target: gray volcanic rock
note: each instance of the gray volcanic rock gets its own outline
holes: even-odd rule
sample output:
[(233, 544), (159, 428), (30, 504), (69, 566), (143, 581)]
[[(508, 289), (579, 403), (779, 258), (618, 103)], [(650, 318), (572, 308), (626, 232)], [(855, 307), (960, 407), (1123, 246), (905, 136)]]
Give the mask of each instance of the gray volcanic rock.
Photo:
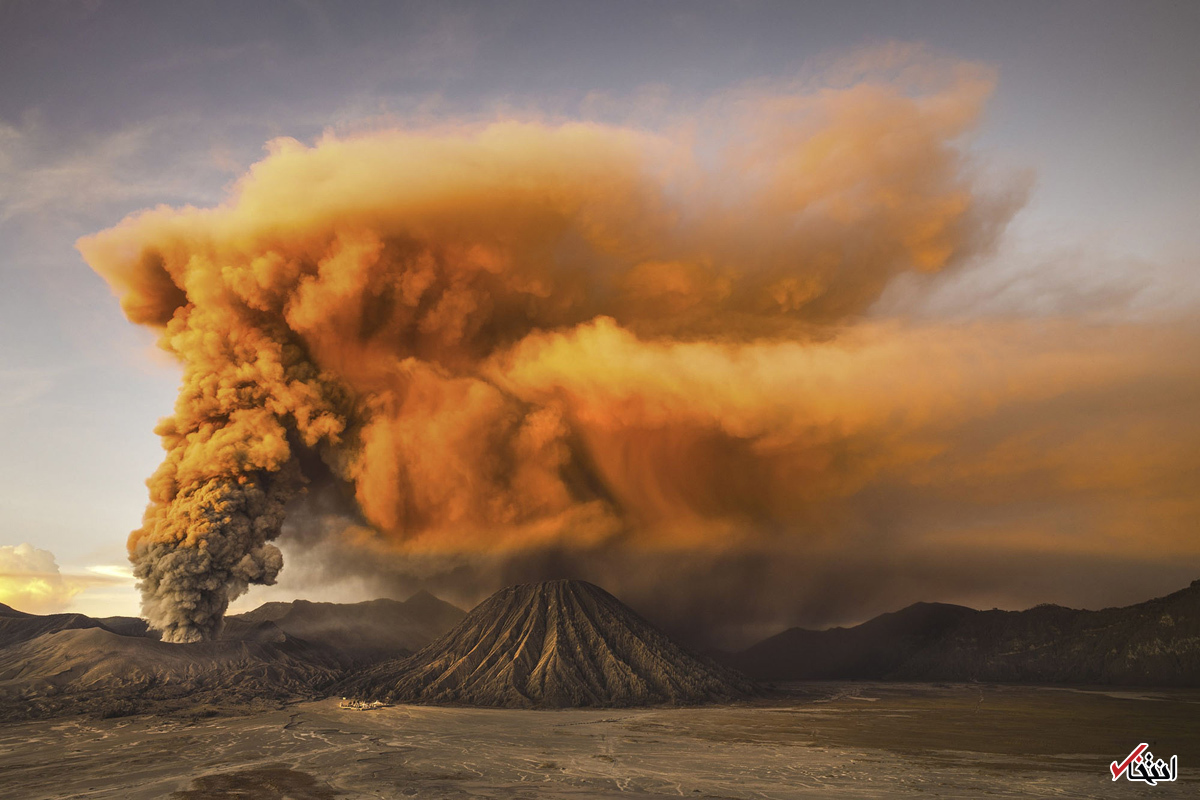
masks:
[(628, 706), (726, 701), (756, 694), (756, 687), (737, 673), (687, 652), (614, 597), (588, 582), (564, 580), (516, 586), (500, 591), (473, 609), (457, 627), (412, 657), (385, 662), (343, 685), (345, 695), (400, 702), (458, 704), (500, 707)]

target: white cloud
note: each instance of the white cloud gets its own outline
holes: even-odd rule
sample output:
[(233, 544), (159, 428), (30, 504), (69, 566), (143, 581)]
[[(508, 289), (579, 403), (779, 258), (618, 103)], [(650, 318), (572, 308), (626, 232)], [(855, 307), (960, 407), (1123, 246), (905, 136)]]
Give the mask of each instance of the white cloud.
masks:
[(54, 613), (65, 609), (72, 597), (84, 589), (84, 583), (65, 578), (60, 572), (54, 556), (50, 551), (35, 548), (30, 544), (25, 544), (0, 546), (0, 602), (25, 612), (39, 614)]
[(52, 552), (25, 544), (0, 546), (0, 602), (27, 613), (44, 614), (72, 611), (98, 617), (121, 614), (137, 614), (138, 595), (134, 587), (135, 579), (129, 565), (103, 564), (85, 567), (81, 572), (62, 573)]
[(86, 568), (88, 572), (125, 582), (133, 582), (134, 580), (132, 569), (129, 565), (95, 565)]

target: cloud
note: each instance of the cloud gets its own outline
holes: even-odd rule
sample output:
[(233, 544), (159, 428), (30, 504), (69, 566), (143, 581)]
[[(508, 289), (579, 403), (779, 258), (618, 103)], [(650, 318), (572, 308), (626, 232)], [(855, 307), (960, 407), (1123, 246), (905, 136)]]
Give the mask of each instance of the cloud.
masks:
[(897, 48), (843, 67), (829, 86), (754, 87), (720, 96), (669, 129), (506, 119), (326, 136), (312, 146), (278, 139), (217, 208), (149, 209), (78, 243), (87, 262), (110, 283), (130, 321), (151, 328), (185, 371), (174, 414), (159, 425), (167, 458), (152, 478), (145, 521), (128, 542), (149, 619), (171, 641), (212, 636), (231, 599), (279, 579), (284, 550), (311, 579), (345, 583), (355, 573), (394, 586), (423, 582), (471, 600), (509, 580), (591, 576), (637, 605), (654, 607), (678, 626), (690, 619), (756, 627), (786, 619), (839, 619), (914, 588), (988, 596), (1014, 572), (987, 573), (994, 558), (1097, 565), (1156, 556), (1177, 566), (1200, 556), (1186, 528), (1198, 507), (1180, 477), (1196, 470), (1197, 333), (1184, 325), (1082, 320), (1064, 303), (1037, 318), (881, 319), (876, 304), (899, 279), (959, 272), (986, 260), (1024, 196), (1024, 182), (997, 185), (981, 176), (966, 145), (995, 79), (987, 69)]
[(1110, 252), (1097, 243), (1067, 247), (1052, 241), (1035, 239), (1018, 245), (1010, 241), (997, 255), (950, 274), (897, 276), (872, 309), (872, 316), (952, 320), (1021, 318), (1070, 319), (1102, 325), (1137, 323), (1158, 326), (1169, 320), (1177, 322), (1192, 318), (1200, 304), (1200, 292), (1193, 278), (1200, 255), (1162, 255), (1152, 260), (1134, 255)]
[(0, 546), (0, 602), (27, 613), (42, 614), (62, 612), (73, 597), (84, 589), (83, 583), (62, 577), (53, 553), (25, 544)]
[[(660, 393), (651, 361), (665, 361), (668, 376), (689, 342), (709, 343), (687, 353), (720, 360), (720, 341), (750, 343), (766, 338), (801, 347), (869, 308), (895, 274), (950, 269), (989, 249), (1020, 197), (976, 186), (958, 141), (970, 130), (992, 85), (987, 73), (961, 64), (944, 81), (865, 80), (831, 91), (757, 90), (729, 95), (724, 124), (704, 143), (613, 125), (505, 121), (325, 138), (313, 148), (283, 139), (241, 180), (228, 203), (211, 210), (158, 208), (79, 242), (84, 257), (116, 290), (131, 321), (159, 329), (163, 346), (185, 364), (184, 386), (174, 416), (159, 427), (169, 456), (151, 482), (151, 506), (129, 544), (149, 617), (171, 641), (212, 635), (228, 602), (251, 584), (273, 584), (283, 563), (273, 541), (305, 480), (326, 479), (350, 485), (356, 510), (390, 548), (412, 552), (462, 553), (559, 545), (585, 547), (618, 538), (654, 539), (668, 498), (654, 498), (657, 476), (625, 462), (624, 474), (648, 478), (638, 489), (614, 468), (623, 446), (592, 424), (598, 416), (561, 401), (553, 385), (526, 386), (537, 365), (543, 336), (622, 354), (604, 372), (639, 377), (646, 392), (670, 404), (648, 421), (622, 416), (648, 448), (683, 447), (697, 459), (738, 458), (762, 477), (778, 463), (815, 476), (819, 462), (773, 455), (770, 448), (802, 447), (817, 425), (787, 431), (796, 441), (770, 444), (771, 417), (785, 412), (777, 397), (748, 393), (741, 404), (770, 406), (715, 427), (702, 397), (715, 375), (694, 375), (691, 403)], [(769, 497), (756, 508), (727, 509), (752, 497), (674, 503), (676, 532), (692, 517), (771, 514), (796, 501)]]
[(117, 564), (119, 565), (97, 565), (87, 567), (87, 571), (91, 573), (121, 582), (133, 584), (134, 578), (133, 572), (129, 566)]
[(1200, 552), (1190, 529), (1200, 507), (1188, 477), (1200, 470), (1200, 427), (1192, 410), (1200, 399), (1200, 331), (1187, 325), (1083, 324), (1067, 319), (856, 323), (821, 341), (647, 341), (605, 318), (565, 331), (530, 336), (489, 364), (493, 383), (535, 407), (554, 404), (588, 458), (589, 476), (621, 514), (622, 528), (605, 516), (505, 541), (496, 528), (400, 544), (365, 524), (332, 489), (307, 498), (286, 525), (283, 545), (296, 581), (318, 586), (369, 575), (375, 592), (400, 596), (424, 585), (467, 606), (508, 582), (566, 576), (594, 580), (668, 627), (702, 644), (741, 644), (789, 625), (851, 623), (922, 599), (1023, 608), (1043, 601), (1100, 606), (1136, 601), (1186, 585), (1200, 568)]

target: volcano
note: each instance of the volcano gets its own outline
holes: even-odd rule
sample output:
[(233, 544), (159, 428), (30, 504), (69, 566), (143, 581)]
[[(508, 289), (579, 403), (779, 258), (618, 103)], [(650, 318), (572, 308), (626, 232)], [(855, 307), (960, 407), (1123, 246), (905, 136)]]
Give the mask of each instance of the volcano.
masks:
[(757, 694), (756, 687), (738, 673), (684, 650), (627, 606), (597, 586), (581, 581), (562, 580), (511, 587), (496, 593), (472, 610), (457, 627), (411, 657), (381, 663), (343, 686), (346, 695), (397, 702), (528, 708), (632, 706), (724, 702)]

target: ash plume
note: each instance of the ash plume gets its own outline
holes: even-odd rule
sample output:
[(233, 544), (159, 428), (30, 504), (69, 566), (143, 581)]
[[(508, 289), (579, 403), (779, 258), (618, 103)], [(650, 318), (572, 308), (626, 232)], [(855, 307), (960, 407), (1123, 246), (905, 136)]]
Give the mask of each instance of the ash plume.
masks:
[[(812, 498), (851, 491), (866, 475), (913, 457), (911, 450), (855, 452), (854, 434), (873, 435), (881, 420), (854, 405), (837, 409), (822, 398), (846, 396), (865, 385), (860, 368), (848, 380), (838, 326), (861, 315), (898, 273), (943, 271), (987, 251), (1020, 201), (1020, 194), (981, 190), (961, 146), (992, 86), (986, 71), (960, 64), (945, 79), (895, 82), (870, 77), (838, 90), (741, 94), (723, 104), (713, 142), (682, 135), (687, 125), (663, 134), (597, 124), (502, 121), (487, 125), (385, 131), (304, 144), (279, 139), (216, 209), (155, 208), (78, 242), (86, 261), (112, 285), (130, 321), (158, 330), (160, 345), (184, 366), (175, 413), (158, 426), (167, 458), (150, 480), (150, 506), (128, 544), (149, 621), (170, 642), (213, 636), (230, 601), (252, 584), (272, 584), (283, 565), (274, 541), (308, 482), (346, 486), (362, 524), (338, 540), (346, 547), (418, 557), (665, 545), (709, 547), (809, 526)], [(910, 392), (915, 406), (938, 393), (920, 384)]]

